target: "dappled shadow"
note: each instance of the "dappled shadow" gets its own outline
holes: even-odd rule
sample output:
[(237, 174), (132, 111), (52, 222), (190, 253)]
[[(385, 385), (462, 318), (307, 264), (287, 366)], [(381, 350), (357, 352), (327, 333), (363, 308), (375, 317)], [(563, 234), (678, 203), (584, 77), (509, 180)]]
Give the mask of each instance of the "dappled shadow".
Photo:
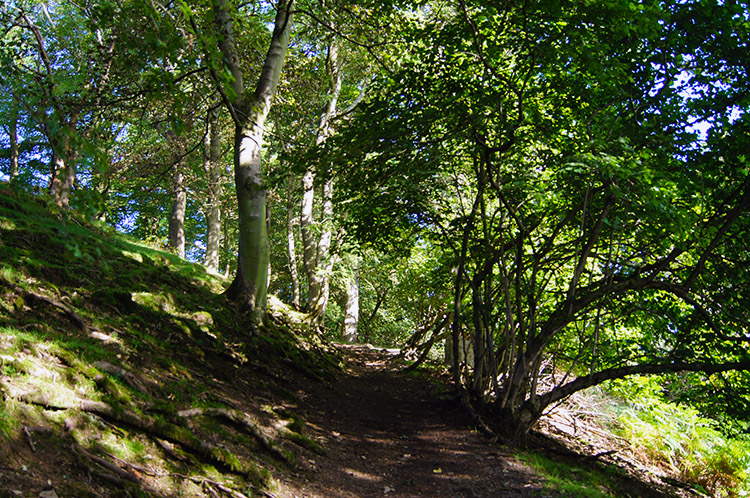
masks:
[[(306, 419), (320, 428), (319, 434), (329, 455), (308, 461), (311, 483), (301, 491), (308, 497), (387, 497), (411, 498), (430, 496), (471, 497), (536, 496), (544, 489), (540, 478), (501, 447), (493, 444), (471, 428), (470, 418), (452, 401), (442, 399), (433, 386), (419, 374), (401, 374), (396, 371), (395, 354), (363, 347), (346, 347), (347, 353), (351, 355), (349, 375), (329, 388), (311, 386), (302, 394)], [(546, 491), (544, 496), (558, 496)]]
[(276, 399), (293, 395), (290, 380), (300, 371), (330, 376), (336, 364), (318, 344), (299, 347), (304, 338), (277, 316), (273, 332), (262, 326), (251, 336), (242, 315), (226, 303), (217, 278), (175, 256), (129, 241), (127, 237), (88, 225), (73, 213), (53, 214), (31, 200), (0, 195), (0, 447), (0, 494), (19, 490), (23, 496), (37, 496), (46, 486), (55, 488), (60, 496), (214, 496), (270, 486), (273, 471), (294, 459), (293, 431), (280, 432), (284, 418), (264, 408), (277, 405)]

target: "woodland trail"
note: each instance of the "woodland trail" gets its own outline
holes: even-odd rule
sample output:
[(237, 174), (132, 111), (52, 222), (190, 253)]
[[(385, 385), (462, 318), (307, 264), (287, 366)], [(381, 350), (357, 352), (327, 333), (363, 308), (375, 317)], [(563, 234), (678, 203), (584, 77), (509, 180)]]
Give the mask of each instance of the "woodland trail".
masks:
[(434, 497), (464, 498), (505, 497), (553, 497), (562, 496), (544, 489), (543, 480), (513, 456), (511, 451), (490, 441), (472, 428), (471, 419), (456, 403), (442, 398), (433, 383), (421, 376), (397, 372), (394, 353), (365, 346), (342, 346), (348, 362), (348, 372), (330, 386), (319, 385), (307, 386), (299, 393), (301, 414), (311, 426), (310, 435), (322, 442), (327, 453), (302, 462), (306, 470), (291, 481), (279, 495), (288, 498), (378, 497), (399, 498)]

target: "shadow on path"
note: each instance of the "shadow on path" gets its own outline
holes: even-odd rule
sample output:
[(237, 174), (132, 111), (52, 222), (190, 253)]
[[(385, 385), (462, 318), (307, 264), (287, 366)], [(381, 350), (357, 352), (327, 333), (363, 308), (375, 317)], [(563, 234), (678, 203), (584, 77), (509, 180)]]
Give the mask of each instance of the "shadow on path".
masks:
[(285, 495), (312, 498), (355, 497), (388, 497), (392, 498), (421, 497), (495, 497), (560, 496), (543, 490), (542, 480), (530, 469), (515, 459), (508, 450), (491, 442), (471, 428), (471, 419), (454, 403), (442, 399), (434, 385), (420, 374), (403, 374), (397, 371), (394, 352), (365, 346), (341, 346), (349, 363), (348, 373), (331, 386), (314, 385), (301, 392), (301, 413), (314, 430), (314, 435), (325, 447), (328, 455), (311, 457), (307, 462), (306, 483), (302, 488), (288, 491)]

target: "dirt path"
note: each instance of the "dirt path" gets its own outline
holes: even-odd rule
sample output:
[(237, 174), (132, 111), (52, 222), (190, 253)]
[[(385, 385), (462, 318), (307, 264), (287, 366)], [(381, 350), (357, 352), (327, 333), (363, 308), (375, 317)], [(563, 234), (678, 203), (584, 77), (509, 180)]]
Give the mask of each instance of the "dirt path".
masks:
[(493, 444), (478, 432), (472, 430), (469, 417), (454, 403), (443, 400), (430, 384), (420, 376), (397, 373), (392, 362), (394, 354), (359, 346), (344, 348), (350, 364), (348, 374), (331, 386), (311, 386), (302, 393), (301, 414), (312, 425), (314, 437), (322, 442), (327, 451), (326, 456), (317, 456), (304, 463), (308, 470), (298, 477), (306, 483), (285, 489), (281, 495), (291, 498), (376, 497), (402, 498), (411, 497), (445, 497), (454, 498), (558, 496), (544, 491), (541, 479), (499, 445)]

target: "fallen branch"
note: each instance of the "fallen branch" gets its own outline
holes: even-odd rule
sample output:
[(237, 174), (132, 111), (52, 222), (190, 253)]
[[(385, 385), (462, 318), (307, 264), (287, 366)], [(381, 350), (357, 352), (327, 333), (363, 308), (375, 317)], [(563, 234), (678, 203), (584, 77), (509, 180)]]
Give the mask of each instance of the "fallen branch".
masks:
[(27, 426), (23, 426), (23, 431), (27, 439), (27, 441), (29, 445), (32, 452), (36, 452), (36, 449), (29, 430)]

